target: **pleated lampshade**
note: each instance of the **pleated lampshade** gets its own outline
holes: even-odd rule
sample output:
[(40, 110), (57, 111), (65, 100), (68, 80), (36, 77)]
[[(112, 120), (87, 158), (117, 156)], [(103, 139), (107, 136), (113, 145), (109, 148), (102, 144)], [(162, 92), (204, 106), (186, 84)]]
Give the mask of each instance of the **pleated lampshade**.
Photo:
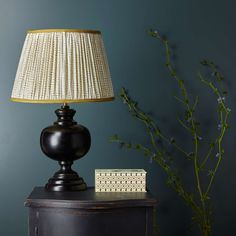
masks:
[(17, 71), (12, 93), (11, 100), (17, 102), (40, 103), (62, 103), (108, 101), (113, 99), (114, 97), (111, 79), (106, 55), (100, 31), (89, 30), (57, 29), (48, 29), (44, 30), (36, 30), (28, 31), (24, 44)]

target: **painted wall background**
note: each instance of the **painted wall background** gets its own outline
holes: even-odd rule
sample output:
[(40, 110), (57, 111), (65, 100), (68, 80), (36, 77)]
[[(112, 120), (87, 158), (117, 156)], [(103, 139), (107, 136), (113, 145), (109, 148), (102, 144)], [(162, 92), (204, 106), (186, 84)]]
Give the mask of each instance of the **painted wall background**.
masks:
[[(205, 57), (212, 59), (220, 65), (226, 78), (230, 94), (229, 103), (233, 111), (231, 121), (231, 129), (226, 138), (225, 143), (226, 154), (213, 190), (216, 194), (213, 199), (216, 214), (214, 232), (214, 236), (234, 235), (236, 231), (236, 212), (235, 167), (236, 162), (234, 151), (236, 129), (235, 104), (236, 49), (235, 12), (236, 3), (232, 0), (177, 0), (151, 0), (147, 1), (135, 0), (85, 0), (39, 0), (0, 0), (0, 119), (1, 123), (0, 146), (0, 236), (20, 236), (27, 235), (27, 209), (23, 207), (23, 202), (34, 186), (44, 185), (58, 167), (56, 163), (44, 157), (39, 146), (39, 136), (42, 129), (52, 123), (56, 118), (53, 112), (57, 107), (56, 105), (39, 105), (12, 103), (9, 100), (19, 57), (27, 29), (48, 28), (81, 28), (98, 29), (102, 31), (107, 52), (115, 91), (117, 95), (122, 85), (127, 87), (134, 98), (140, 101), (140, 106), (147, 111), (151, 111), (164, 129), (173, 133), (178, 137), (187, 138), (177, 127), (173, 118), (178, 114), (179, 107), (172, 96), (176, 88), (175, 83), (169, 78), (164, 66), (163, 50), (159, 43), (147, 35), (146, 31), (150, 28), (156, 28), (168, 36), (175, 45), (175, 50), (178, 55), (176, 61), (178, 70), (191, 88), (202, 96), (202, 104), (200, 114), (210, 134), (215, 127), (211, 121), (214, 101), (198, 83), (195, 74), (199, 66), (198, 62)], [(130, 117), (124, 105), (118, 99), (113, 103), (72, 105), (77, 111), (76, 119), (89, 128), (92, 136), (92, 146), (90, 152), (82, 159), (75, 164), (75, 168), (82, 175), (89, 185), (94, 185), (94, 168), (145, 168), (148, 172), (148, 188), (159, 198), (159, 223), (161, 227), (161, 235), (168, 236), (184, 235), (187, 229), (189, 213), (182, 201), (165, 184), (165, 175), (155, 164), (151, 164), (141, 155), (133, 151), (120, 150), (115, 144), (109, 144), (108, 140), (111, 135), (117, 132), (126, 139), (134, 139), (143, 142), (147, 141), (144, 127)], [(186, 181), (190, 175), (190, 169), (183, 164), (183, 171)], [(187, 184), (192, 185), (190, 178)]]

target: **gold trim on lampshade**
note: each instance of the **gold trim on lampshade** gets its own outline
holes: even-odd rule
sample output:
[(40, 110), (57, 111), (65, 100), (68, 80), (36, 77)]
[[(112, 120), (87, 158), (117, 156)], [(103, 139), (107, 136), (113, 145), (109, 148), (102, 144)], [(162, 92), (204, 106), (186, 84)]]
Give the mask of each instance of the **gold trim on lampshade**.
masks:
[(114, 97), (110, 97), (108, 98), (92, 99), (88, 99), (68, 100), (69, 99), (65, 100), (35, 100), (23, 99), (11, 98), (10, 100), (14, 102), (31, 103), (74, 103), (91, 102), (103, 102), (110, 101), (114, 100)]
[(12, 93), (11, 100), (16, 102), (37, 103), (61, 103), (92, 102), (109, 101), (114, 99), (113, 89), (107, 60), (102, 38), (100, 31), (88, 30), (64, 29), (46, 29), (44, 30), (38, 30), (28, 31), (22, 51), (17, 71)]
[(97, 30), (80, 29), (38, 29), (36, 30), (28, 30), (27, 33), (44, 33), (59, 32), (71, 32), (86, 33), (101, 34), (101, 32)]

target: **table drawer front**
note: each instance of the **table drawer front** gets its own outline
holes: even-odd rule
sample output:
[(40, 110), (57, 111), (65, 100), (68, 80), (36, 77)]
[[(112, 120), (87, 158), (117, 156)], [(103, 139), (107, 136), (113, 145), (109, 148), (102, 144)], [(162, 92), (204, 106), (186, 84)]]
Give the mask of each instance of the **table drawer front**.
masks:
[(148, 207), (138, 207), (136, 208), (130, 208), (110, 209), (102, 210), (104, 209), (92, 210), (66, 209), (44, 208), (29, 208), (29, 236), (112, 236), (128, 236), (132, 235), (139, 236), (152, 236), (152, 208)]

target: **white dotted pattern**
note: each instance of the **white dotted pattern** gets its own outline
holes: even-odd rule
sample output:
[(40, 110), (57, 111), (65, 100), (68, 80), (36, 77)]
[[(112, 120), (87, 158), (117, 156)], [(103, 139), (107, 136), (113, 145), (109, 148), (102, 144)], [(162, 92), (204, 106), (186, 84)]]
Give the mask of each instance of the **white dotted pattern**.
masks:
[(26, 37), (19, 63), (13, 88), (12, 94), (12, 98), (18, 99), (37, 100), (53, 100), (68, 100), (99, 99), (110, 98), (114, 96), (108, 64), (101, 34), (78, 32), (47, 32), (31, 33), (29, 32)]
[(146, 172), (143, 170), (136, 171), (134, 170), (120, 170), (117, 169), (113, 170), (95, 170), (95, 191), (98, 192), (146, 192)]

